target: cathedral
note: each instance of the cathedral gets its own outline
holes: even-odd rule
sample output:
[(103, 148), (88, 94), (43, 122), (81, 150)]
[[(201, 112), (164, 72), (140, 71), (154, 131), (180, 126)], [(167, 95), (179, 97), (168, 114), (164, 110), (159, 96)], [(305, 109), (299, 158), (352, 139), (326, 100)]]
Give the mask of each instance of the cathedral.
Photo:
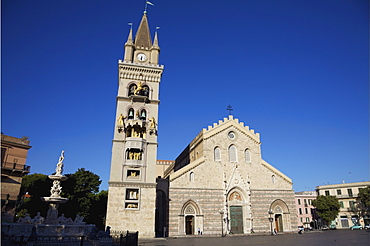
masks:
[(247, 234), (255, 232), (270, 233), (274, 230), (281, 232), (291, 232), (297, 230), (297, 219), (292, 180), (261, 158), (260, 135), (231, 115), (204, 129), (197, 135), (174, 161), (157, 161), (157, 132), (159, 97), (159, 86), (164, 67), (158, 63), (160, 51), (157, 31), (152, 41), (146, 13), (145, 12), (134, 37), (131, 27), (124, 49), (124, 59), (118, 61), (118, 89), (110, 174), (106, 226), (110, 226), (112, 231), (139, 231), (139, 237), (148, 238), (170, 236)]

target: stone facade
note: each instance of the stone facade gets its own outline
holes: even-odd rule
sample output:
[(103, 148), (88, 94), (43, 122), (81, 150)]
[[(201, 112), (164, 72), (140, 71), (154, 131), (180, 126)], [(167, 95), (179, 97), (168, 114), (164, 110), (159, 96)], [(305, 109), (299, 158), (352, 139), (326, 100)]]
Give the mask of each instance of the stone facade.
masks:
[(286, 176), (261, 158), (260, 135), (231, 116), (201, 131), (179, 156), (174, 163), (166, 171), (164, 175), (169, 181), (168, 195), (169, 205), (168, 236), (196, 234), (200, 231), (204, 234), (213, 235), (224, 233), (245, 234), (254, 232), (270, 232), (272, 228), (278, 231), (288, 232), (296, 230), (297, 226), (296, 212), (291, 180)]
[(154, 237), (155, 225), (156, 183), (157, 141), (158, 108), (159, 102), (159, 85), (164, 67), (158, 64), (159, 50), (157, 35), (156, 33), (152, 43), (150, 35), (148, 22), (146, 14), (144, 14), (134, 39), (131, 28), (125, 47), (124, 59), (118, 61), (118, 92), (116, 108), (116, 121), (114, 131), (108, 198), (106, 225), (111, 227), (111, 231), (139, 231), (139, 237)]
[(31, 148), (30, 141), (26, 139), (13, 137), (1, 134), (1, 196), (2, 216), (6, 221), (6, 218), (13, 219), (14, 212), (14, 208), (17, 198), (19, 194), (23, 176), (30, 172), (30, 166), (26, 165), (26, 161), (29, 149)]

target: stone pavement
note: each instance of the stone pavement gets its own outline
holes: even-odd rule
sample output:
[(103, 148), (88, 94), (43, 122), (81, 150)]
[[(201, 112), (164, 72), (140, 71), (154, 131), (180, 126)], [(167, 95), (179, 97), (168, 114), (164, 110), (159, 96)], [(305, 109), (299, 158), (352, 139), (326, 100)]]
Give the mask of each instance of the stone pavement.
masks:
[(146, 239), (139, 240), (139, 246), (230, 246), (228, 245), (237, 246), (245, 245), (252, 246), (295, 246), (300, 245), (321, 246), (365, 246), (370, 245), (370, 231), (362, 230), (355, 230), (353, 231), (349, 230), (318, 231), (316, 232), (305, 232), (302, 234), (295, 233), (287, 234), (279, 234), (275, 236), (267, 235), (249, 235), (237, 236), (215, 237), (194, 236), (189, 237)]

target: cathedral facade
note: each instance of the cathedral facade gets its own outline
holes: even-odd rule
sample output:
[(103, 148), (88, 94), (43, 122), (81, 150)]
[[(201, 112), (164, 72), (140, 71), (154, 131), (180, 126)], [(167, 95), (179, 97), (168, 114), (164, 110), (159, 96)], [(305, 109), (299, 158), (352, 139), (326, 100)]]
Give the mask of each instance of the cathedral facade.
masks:
[(288, 232), (296, 230), (297, 224), (292, 180), (261, 158), (260, 136), (247, 126), (230, 116), (202, 130), (174, 161), (168, 161), (169, 165), (160, 176), (157, 170), (164, 170), (162, 160), (160, 169), (157, 168), (157, 134), (159, 95), (159, 86), (164, 67), (158, 63), (160, 51), (156, 32), (152, 43), (146, 14), (144, 14), (134, 39), (131, 28), (125, 47), (124, 59), (118, 61), (118, 90), (109, 186), (106, 226), (110, 226), (112, 231), (139, 231), (139, 237), (146, 238), (168, 236), (181, 236), (199, 234), (209, 235), (242, 234), (277, 231)]

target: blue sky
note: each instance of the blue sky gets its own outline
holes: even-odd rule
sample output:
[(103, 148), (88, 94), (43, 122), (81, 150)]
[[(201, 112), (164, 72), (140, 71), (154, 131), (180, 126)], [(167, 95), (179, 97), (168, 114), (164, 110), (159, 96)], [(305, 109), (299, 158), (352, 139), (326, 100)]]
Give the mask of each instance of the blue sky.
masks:
[[(159, 25), (160, 63), (165, 66), (160, 92), (159, 138), (158, 159), (173, 160), (201, 130), (228, 115), (227, 105), (232, 105), (234, 116), (261, 134), (262, 157), (293, 180), (295, 191), (312, 190), (318, 185), (369, 180), (369, 8), (367, 0), (284, 0), (186, 1), (152, 0), (155, 6), (148, 6), (148, 19), (152, 34)], [(2, 82), (2, 133), (17, 137), (28, 136), (32, 146), (27, 161), (33, 173), (51, 174), (55, 169), (61, 150), (65, 150), (65, 173), (72, 173), (83, 167), (101, 176), (103, 189), (107, 189), (108, 185), (117, 89), (117, 61), (123, 57), (123, 47), (129, 31), (128, 23), (132, 21), (135, 32), (141, 19), (145, 0), (34, 0), (2, 0), (1, 76)]]

